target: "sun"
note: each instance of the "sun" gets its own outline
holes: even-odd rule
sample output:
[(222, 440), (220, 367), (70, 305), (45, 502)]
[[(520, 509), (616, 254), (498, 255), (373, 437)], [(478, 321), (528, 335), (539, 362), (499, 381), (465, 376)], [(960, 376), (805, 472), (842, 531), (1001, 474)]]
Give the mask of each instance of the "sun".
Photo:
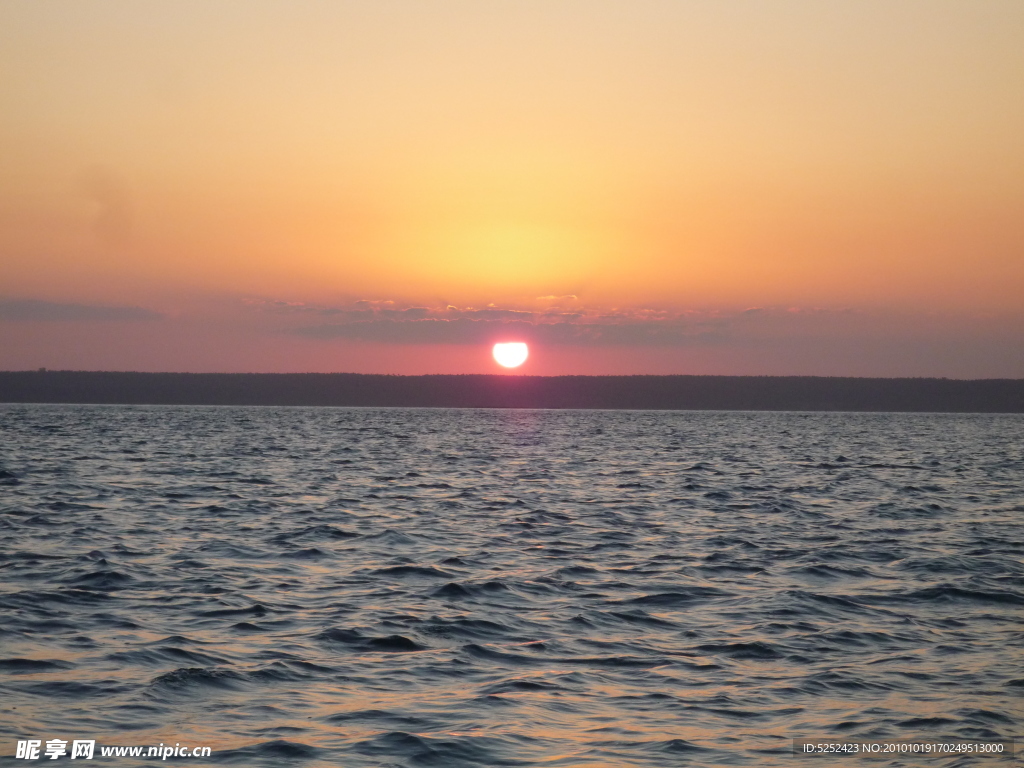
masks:
[(511, 342), (509, 343), (498, 343), (494, 345), (493, 350), (494, 359), (502, 366), (508, 368), (514, 368), (519, 366), (527, 359), (529, 352), (527, 345), (521, 342)]

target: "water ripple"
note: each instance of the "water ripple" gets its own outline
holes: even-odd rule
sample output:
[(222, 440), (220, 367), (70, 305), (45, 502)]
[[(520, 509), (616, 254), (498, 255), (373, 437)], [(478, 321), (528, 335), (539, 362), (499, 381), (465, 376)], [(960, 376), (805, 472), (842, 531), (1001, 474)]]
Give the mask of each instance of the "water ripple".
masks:
[(4, 759), (18, 738), (95, 738), (102, 744), (209, 744), (212, 764), (259, 766), (567, 766), (792, 765), (791, 738), (1010, 738), (1021, 733), (1021, 610), (1024, 605), (1024, 420), (1020, 416), (53, 406), (0, 405), (0, 736)]

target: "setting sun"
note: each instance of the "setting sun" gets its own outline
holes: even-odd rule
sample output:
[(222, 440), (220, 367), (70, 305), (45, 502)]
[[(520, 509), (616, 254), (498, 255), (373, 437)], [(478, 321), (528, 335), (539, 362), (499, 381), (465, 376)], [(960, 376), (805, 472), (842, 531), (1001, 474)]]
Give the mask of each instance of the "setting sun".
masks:
[(494, 345), (493, 350), (494, 359), (502, 366), (508, 368), (514, 368), (520, 366), (527, 358), (529, 353), (527, 345), (521, 342), (512, 342), (510, 343), (498, 343)]

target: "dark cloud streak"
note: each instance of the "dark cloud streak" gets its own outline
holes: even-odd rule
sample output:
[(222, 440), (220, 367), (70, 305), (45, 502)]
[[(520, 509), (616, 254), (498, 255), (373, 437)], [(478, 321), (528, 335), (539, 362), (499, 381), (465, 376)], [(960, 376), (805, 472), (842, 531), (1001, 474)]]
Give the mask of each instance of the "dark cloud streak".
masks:
[(482, 344), (505, 340), (517, 340), (554, 345), (603, 346), (613, 345), (672, 346), (720, 341), (726, 329), (722, 322), (683, 323), (658, 323), (570, 322), (536, 323), (518, 320), (475, 319), (471, 318), (400, 320), (386, 318), (310, 326), (297, 329), (293, 332), (310, 338), (327, 339), (343, 339), (389, 343), (414, 344)]
[(0, 321), (27, 322), (89, 322), (93, 321), (112, 322), (131, 322), (159, 320), (163, 317), (158, 313), (144, 308), (131, 306), (112, 306), (60, 303), (29, 299), (0, 299)]
[(482, 344), (500, 341), (522, 341), (548, 345), (600, 347), (678, 347), (702, 345), (746, 345), (762, 343), (767, 338), (818, 335), (825, 329), (842, 334), (858, 323), (848, 310), (754, 307), (745, 309), (672, 311), (658, 308), (635, 308), (539, 307), (532, 310), (489, 305), (482, 307), (459, 307), (452, 305), (402, 307), (392, 300), (359, 300), (348, 306), (319, 306), (275, 301), (263, 304), (265, 311), (293, 315), (286, 333), (317, 339), (341, 339), (394, 344)]

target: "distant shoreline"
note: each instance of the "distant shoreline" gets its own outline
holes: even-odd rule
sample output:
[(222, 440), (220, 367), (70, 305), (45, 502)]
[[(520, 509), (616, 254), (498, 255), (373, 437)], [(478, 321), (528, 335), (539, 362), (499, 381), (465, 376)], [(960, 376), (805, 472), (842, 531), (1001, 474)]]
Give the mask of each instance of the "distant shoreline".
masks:
[(0, 403), (167, 405), (265, 405), (381, 407), (597, 409), (997, 413), (1024, 413), (1024, 379), (977, 379), (744, 376), (533, 376), (468, 374), (403, 376), (399, 375), (331, 373), (274, 374), (270, 373), (159, 373), (37, 370), (0, 372)]

